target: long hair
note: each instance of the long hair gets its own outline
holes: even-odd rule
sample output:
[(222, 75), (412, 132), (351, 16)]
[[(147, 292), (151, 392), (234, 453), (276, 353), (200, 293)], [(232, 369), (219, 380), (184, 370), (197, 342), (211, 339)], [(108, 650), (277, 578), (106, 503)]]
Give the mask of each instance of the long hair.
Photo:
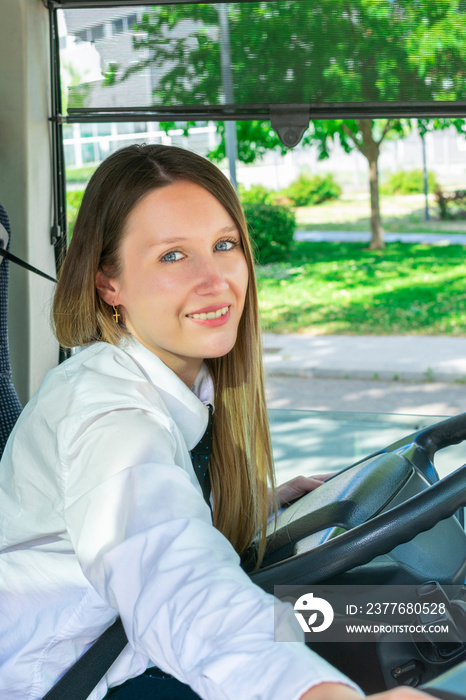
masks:
[(53, 306), (53, 319), (58, 340), (63, 347), (72, 347), (99, 341), (117, 344), (127, 331), (113, 321), (111, 307), (102, 300), (96, 289), (96, 274), (101, 268), (111, 277), (117, 277), (121, 272), (120, 248), (127, 218), (139, 201), (149, 192), (181, 180), (191, 181), (211, 193), (229, 213), (239, 231), (250, 278), (235, 345), (226, 356), (206, 360), (214, 381), (215, 403), (213, 452), (209, 463), (214, 504), (213, 520), (215, 525), (230, 541), (238, 552), (242, 553), (257, 535), (259, 543), (259, 561), (264, 551), (267, 519), (267, 498), (268, 486), (274, 487), (273, 462), (265, 399), (258, 306), (253, 256), (245, 218), (235, 190), (219, 169), (201, 156), (179, 148), (157, 145), (132, 145), (116, 152), (104, 161), (95, 172), (86, 188), (67, 255), (61, 269)]

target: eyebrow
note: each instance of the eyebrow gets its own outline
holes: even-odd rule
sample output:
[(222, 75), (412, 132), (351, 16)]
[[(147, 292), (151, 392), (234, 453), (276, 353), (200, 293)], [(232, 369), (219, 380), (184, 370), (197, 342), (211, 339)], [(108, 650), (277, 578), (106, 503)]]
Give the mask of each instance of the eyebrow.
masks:
[[(161, 241), (153, 244), (153, 246), (163, 246), (170, 245), (189, 240), (189, 236), (178, 236), (164, 239)], [(239, 233), (238, 228), (234, 225), (228, 225), (217, 231), (217, 235), (221, 235), (227, 233)]]

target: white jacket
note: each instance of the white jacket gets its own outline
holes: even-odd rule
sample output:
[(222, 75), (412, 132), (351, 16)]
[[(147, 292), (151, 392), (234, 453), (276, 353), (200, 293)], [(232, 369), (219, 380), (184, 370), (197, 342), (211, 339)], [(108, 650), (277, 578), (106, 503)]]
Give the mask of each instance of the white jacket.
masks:
[[(116, 347), (103, 343), (94, 343), (49, 373), (38, 393), (25, 408), (8, 442), (0, 469), (0, 697), (10, 700), (36, 700), (42, 697), (83, 652), (120, 614), (130, 643), (89, 698), (102, 699), (109, 685), (116, 685), (144, 671), (148, 665), (157, 665), (190, 686), (207, 700), (296, 700), (309, 686), (324, 681), (349, 681), (299, 642), (274, 643), (274, 599), (257, 588), (239, 566), (239, 558), (230, 544), (214, 527), (188, 454), (203, 435), (208, 421), (208, 408), (162, 361), (134, 340)], [(294, 617), (288, 605), (278, 604), (278, 624), (293, 627)], [(196, 390), (211, 400), (206, 373), (196, 381)]]

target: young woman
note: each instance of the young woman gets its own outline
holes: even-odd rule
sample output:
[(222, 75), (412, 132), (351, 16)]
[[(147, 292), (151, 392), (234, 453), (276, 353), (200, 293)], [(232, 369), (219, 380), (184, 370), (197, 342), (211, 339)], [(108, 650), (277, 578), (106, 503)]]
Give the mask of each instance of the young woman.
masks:
[[(351, 682), (300, 643), (274, 642), (274, 600), (254, 585), (239, 566), (239, 556), (257, 533), (262, 543), (268, 514), (268, 482), (273, 489), (273, 469), (264, 395), (254, 269), (245, 220), (234, 190), (216, 167), (191, 152), (160, 146), (131, 146), (110, 156), (97, 170), (87, 188), (58, 285), (53, 311), (56, 333), (63, 346), (84, 348), (50, 373), (21, 416), (9, 440), (0, 471), (0, 530), (3, 550), (0, 560), (0, 695), (11, 700), (40, 699), (119, 614), (130, 642), (91, 697), (96, 699), (155, 665), (176, 679), (152, 690), (150, 697), (225, 699), (350, 700), (360, 695)], [(278, 503), (311, 489), (316, 482), (304, 479), (277, 490)], [(279, 604), (275, 623), (299, 638), (291, 608)], [(208, 436), (202, 437), (213, 418), (213, 446), (208, 470)], [(418, 693), (402, 689), (381, 695), (406, 699)], [(108, 695), (131, 697), (131, 682)]]

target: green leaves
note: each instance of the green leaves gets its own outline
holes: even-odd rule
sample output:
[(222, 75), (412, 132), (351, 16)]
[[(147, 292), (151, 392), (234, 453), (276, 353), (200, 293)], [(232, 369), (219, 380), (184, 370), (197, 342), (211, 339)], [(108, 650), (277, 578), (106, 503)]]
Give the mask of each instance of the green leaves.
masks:
[[(383, 0), (279, 0), (275, 2), (233, 3), (228, 4), (228, 32), (230, 47), (230, 70), (235, 104), (279, 104), (323, 102), (360, 102), (464, 99), (466, 91), (466, 12), (459, 0)], [(107, 67), (104, 84), (112, 85), (141, 70), (147, 70), (153, 82), (153, 103), (165, 105), (218, 105), (226, 102), (225, 75), (222, 71), (222, 54), (226, 47), (226, 37), (221, 31), (219, 9), (215, 4), (177, 4), (153, 7), (144, 14), (136, 29), (132, 44), (141, 59), (122, 72), (114, 62)], [(353, 120), (328, 120), (312, 123), (303, 143), (317, 143), (321, 159), (329, 156), (329, 143), (337, 137), (347, 152), (355, 147), (362, 151), (369, 146), (361, 136), (361, 124)], [(240, 161), (250, 164), (270, 149), (286, 152), (268, 122), (238, 122), (237, 135)], [(409, 128), (408, 120), (392, 119), (387, 130), (381, 120), (374, 123), (373, 139), (378, 142), (390, 134), (400, 136)], [(210, 155), (217, 162), (225, 157), (224, 128), (218, 125), (222, 143)], [(421, 133), (428, 128), (444, 128), (448, 120), (437, 120), (433, 123), (420, 120)]]
[[(466, 14), (456, 0), (343, 0), (293, 1), (278, 0), (277, 2), (235, 3), (228, 4), (228, 29), (235, 102), (239, 104), (384, 101), (399, 100), (461, 99), (465, 91), (466, 41)], [(226, 40), (220, 29), (219, 10), (215, 4), (156, 6), (144, 15), (133, 41), (134, 48), (141, 53), (140, 67), (148, 66), (157, 73), (156, 97), (166, 104), (220, 104), (224, 98), (220, 57)], [(139, 68), (131, 66), (126, 75)]]
[(276, 262), (286, 258), (293, 245), (293, 237), (296, 226), (295, 214), (287, 207), (265, 203), (252, 203), (244, 202), (243, 207), (251, 236), (256, 260), (262, 264)]
[[(288, 150), (282, 143), (268, 121), (253, 121), (240, 121), (236, 122), (236, 129), (238, 148), (238, 159), (244, 163), (252, 163), (257, 159), (263, 156), (267, 150), (278, 150), (283, 156)], [(215, 162), (223, 160), (226, 156), (225, 128), (224, 121), (217, 123), (217, 131), (221, 137), (219, 145), (209, 153), (209, 158)]]

